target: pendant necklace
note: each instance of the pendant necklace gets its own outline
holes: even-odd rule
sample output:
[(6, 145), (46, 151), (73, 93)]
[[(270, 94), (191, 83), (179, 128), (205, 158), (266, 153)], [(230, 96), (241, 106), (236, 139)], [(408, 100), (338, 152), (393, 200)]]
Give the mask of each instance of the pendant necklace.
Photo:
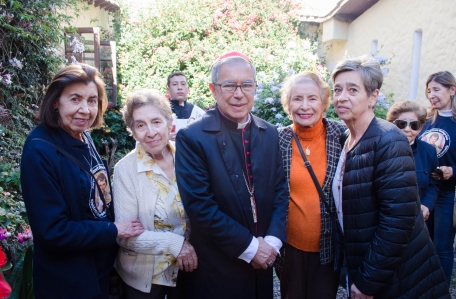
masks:
[(254, 186), (252, 183), (252, 188), (250, 188), (245, 175), (243, 171), (244, 182), (245, 181), (248, 192), (250, 196), (250, 200), (251, 204), (252, 212), (254, 223), (257, 223), (257, 217), (256, 204), (254, 198)]
[[(324, 131), (323, 129), (319, 134), (314, 137), (310, 143), (306, 146), (305, 151), (306, 156), (309, 156), (311, 153), (310, 149), (309, 148), (309, 147), (317, 137), (319, 137)], [(300, 141), (304, 141), (303, 139), (299, 138)]]

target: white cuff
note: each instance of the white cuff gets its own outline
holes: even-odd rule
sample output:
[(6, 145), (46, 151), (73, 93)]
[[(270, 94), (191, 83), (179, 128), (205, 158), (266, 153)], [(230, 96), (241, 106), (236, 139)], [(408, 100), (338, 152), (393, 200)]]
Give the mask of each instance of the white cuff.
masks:
[(250, 263), (257, 251), (259, 246), (259, 242), (256, 237), (253, 237), (251, 242), (249, 246), (247, 248), (238, 258), (243, 260), (247, 262), (248, 263)]
[(282, 245), (283, 245), (281, 240), (276, 237), (269, 235), (264, 237), (264, 241), (274, 248), (276, 251), (276, 252), (280, 254), (279, 252)]

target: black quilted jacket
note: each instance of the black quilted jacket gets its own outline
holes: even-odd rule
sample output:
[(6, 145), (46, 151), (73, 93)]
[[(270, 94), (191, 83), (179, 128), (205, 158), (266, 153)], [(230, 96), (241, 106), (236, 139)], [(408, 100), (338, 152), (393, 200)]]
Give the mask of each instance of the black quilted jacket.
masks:
[(383, 120), (374, 118), (362, 138), (347, 155), (343, 185), (343, 217), (346, 260), (351, 280), (363, 294), (372, 296), (376, 299), (385, 298), (450, 298), (444, 274), (425, 225), (421, 211), (413, 155), (406, 137), (393, 125)]

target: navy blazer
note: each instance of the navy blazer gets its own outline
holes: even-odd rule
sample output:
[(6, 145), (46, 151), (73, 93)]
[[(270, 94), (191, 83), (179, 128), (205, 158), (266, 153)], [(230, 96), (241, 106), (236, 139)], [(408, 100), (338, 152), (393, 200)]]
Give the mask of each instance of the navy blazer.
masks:
[(440, 183), (436, 180), (432, 179), (430, 175), (433, 170), (438, 167), (438, 161), (436, 149), (431, 145), (417, 138), (416, 137), (415, 143), (412, 147), (415, 164), (416, 168), (417, 180), (421, 202), (421, 204), (425, 205), (430, 211), (433, 211), (438, 196)]
[[(272, 298), (272, 268), (265, 270), (254, 270), (251, 265), (237, 258), (245, 251), (256, 234), (249, 198), (241, 195), (240, 190), (246, 187), (243, 175), (243, 162), (238, 160), (234, 146), (227, 130), (224, 126), (218, 109), (214, 108), (205, 113), (202, 118), (192, 123), (178, 132), (176, 140), (176, 172), (177, 182), (184, 207), (191, 222), (191, 242), (198, 256), (198, 269), (189, 274), (188, 284), (192, 287), (186, 292), (187, 298), (209, 299), (218, 298), (255, 298), (255, 278), (259, 284), (259, 299)], [(289, 193), (279, 149), (277, 129), (272, 125), (252, 115), (251, 134), (251, 161), (258, 215), (258, 236), (272, 235), (286, 242), (286, 217)]]
[(24, 146), (21, 164), (21, 181), (23, 197), (34, 239), (33, 272), (35, 298), (71, 299), (92, 298), (100, 294), (99, 280), (93, 253), (101, 251), (109, 252), (116, 243), (117, 229), (113, 222), (88, 220), (88, 210), (90, 186), (87, 181), (81, 180), (81, 172), (85, 172), (50, 145), (41, 141), (32, 141), (33, 137), (44, 139), (60, 147), (81, 161), (84, 161), (83, 150), (78, 140), (72, 137), (62, 129), (54, 129), (40, 125), (29, 134)]

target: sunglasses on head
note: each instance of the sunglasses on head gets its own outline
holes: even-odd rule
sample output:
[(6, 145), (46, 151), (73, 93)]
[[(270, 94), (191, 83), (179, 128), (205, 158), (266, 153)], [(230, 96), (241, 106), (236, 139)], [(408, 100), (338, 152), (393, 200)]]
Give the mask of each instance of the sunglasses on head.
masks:
[(421, 126), (421, 123), (417, 120), (408, 121), (406, 120), (398, 119), (392, 122), (400, 129), (404, 129), (408, 126), (410, 126), (411, 129), (415, 131), (419, 130)]

